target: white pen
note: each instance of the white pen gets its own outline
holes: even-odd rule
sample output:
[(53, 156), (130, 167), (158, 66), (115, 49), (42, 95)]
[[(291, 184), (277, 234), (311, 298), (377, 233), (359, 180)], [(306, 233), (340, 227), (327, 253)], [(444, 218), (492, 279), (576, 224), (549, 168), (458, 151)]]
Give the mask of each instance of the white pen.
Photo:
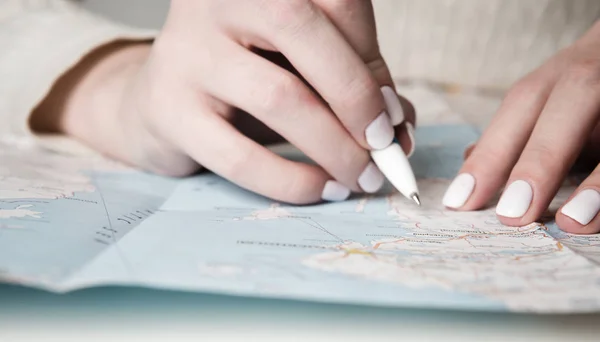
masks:
[(421, 205), (417, 183), (413, 172), (407, 157), (401, 147), (394, 138), (394, 141), (386, 148), (371, 151), (371, 157), (375, 163), (390, 182), (402, 195), (414, 201), (417, 205)]

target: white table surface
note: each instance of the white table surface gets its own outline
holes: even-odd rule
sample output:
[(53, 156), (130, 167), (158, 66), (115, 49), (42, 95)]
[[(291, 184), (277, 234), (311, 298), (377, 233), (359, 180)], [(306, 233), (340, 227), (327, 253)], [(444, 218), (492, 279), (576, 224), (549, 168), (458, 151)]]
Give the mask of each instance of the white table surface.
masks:
[(117, 288), (92, 289), (66, 295), (55, 295), (33, 290), (0, 285), (0, 341), (172, 341), (432, 341), (600, 341), (600, 315), (544, 316), (405, 309), (387, 309), (355, 306), (333, 305), (274, 300), (241, 298), (139, 289)]

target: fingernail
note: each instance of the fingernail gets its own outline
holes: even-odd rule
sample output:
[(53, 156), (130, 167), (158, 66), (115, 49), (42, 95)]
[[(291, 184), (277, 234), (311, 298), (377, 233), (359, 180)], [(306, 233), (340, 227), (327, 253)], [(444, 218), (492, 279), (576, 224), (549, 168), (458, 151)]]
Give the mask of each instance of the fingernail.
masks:
[(561, 210), (562, 213), (583, 225), (589, 224), (597, 214), (600, 209), (600, 193), (592, 189), (587, 189), (580, 192), (565, 205)]
[(394, 137), (394, 131), (389, 118), (388, 114), (386, 112), (382, 112), (378, 117), (369, 124), (365, 131), (365, 134), (367, 142), (372, 148), (377, 150), (382, 149), (390, 145)]
[(470, 196), (474, 188), (475, 184), (475, 179), (472, 175), (467, 173), (464, 173), (457, 176), (452, 182), (448, 188), (443, 198), (442, 202), (445, 207), (452, 208), (456, 209), (462, 207), (466, 202)]
[(391, 125), (396, 126), (403, 122), (405, 118), (404, 115), (403, 109), (399, 100), (397, 94), (392, 87), (388, 86), (381, 87), (381, 91), (383, 95), (386, 107), (391, 119)]
[(350, 195), (350, 190), (346, 187), (338, 182), (333, 180), (326, 181), (326, 183), (322, 192), (322, 199), (326, 201), (342, 201), (347, 199)]
[(533, 196), (533, 191), (530, 185), (526, 182), (522, 180), (517, 180), (507, 187), (501, 197), (496, 208), (496, 213), (501, 216), (509, 218), (520, 218), (527, 212), (531, 203)]
[(415, 150), (416, 144), (415, 136), (415, 132), (413, 124), (409, 122), (406, 122), (407, 132), (409, 137), (411, 141), (411, 148), (407, 156), (409, 158), (413, 155)]
[(370, 162), (362, 173), (358, 179), (358, 183), (362, 190), (368, 193), (373, 193), (379, 190), (382, 186), (384, 182), (384, 176), (377, 166), (374, 163)]

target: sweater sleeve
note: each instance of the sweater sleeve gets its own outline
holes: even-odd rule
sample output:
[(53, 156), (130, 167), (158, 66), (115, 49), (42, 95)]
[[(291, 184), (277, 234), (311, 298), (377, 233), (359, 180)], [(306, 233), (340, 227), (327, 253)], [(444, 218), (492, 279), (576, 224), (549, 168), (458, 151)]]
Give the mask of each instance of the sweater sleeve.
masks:
[(102, 45), (119, 40), (144, 40), (153, 38), (156, 32), (128, 27), (108, 20), (87, 11), (74, 2), (62, 0), (4, 0), (0, 6), (0, 137), (6, 139), (27, 139), (33, 136), (29, 126), (29, 118), (32, 111), (44, 98), (58, 79), (89, 53)]

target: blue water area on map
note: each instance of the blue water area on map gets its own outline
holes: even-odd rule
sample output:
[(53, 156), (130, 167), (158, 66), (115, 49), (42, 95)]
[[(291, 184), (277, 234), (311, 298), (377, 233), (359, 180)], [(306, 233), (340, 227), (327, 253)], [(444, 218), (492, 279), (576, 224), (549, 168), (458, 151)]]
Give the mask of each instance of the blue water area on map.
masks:
[(45, 200), (36, 199), (0, 200), (0, 209), (14, 209), (23, 205), (31, 205), (28, 210), (40, 212), (40, 218), (31, 217), (3, 219), (0, 222), (5, 228), (0, 230), (0, 276), (4, 273), (28, 283), (39, 282), (50, 284), (60, 281), (80, 268), (93, 257), (126, 234), (158, 209), (176, 184), (174, 180), (136, 172), (124, 172), (122, 173), (97, 173), (89, 174), (97, 190), (90, 192), (79, 192), (68, 198)]

